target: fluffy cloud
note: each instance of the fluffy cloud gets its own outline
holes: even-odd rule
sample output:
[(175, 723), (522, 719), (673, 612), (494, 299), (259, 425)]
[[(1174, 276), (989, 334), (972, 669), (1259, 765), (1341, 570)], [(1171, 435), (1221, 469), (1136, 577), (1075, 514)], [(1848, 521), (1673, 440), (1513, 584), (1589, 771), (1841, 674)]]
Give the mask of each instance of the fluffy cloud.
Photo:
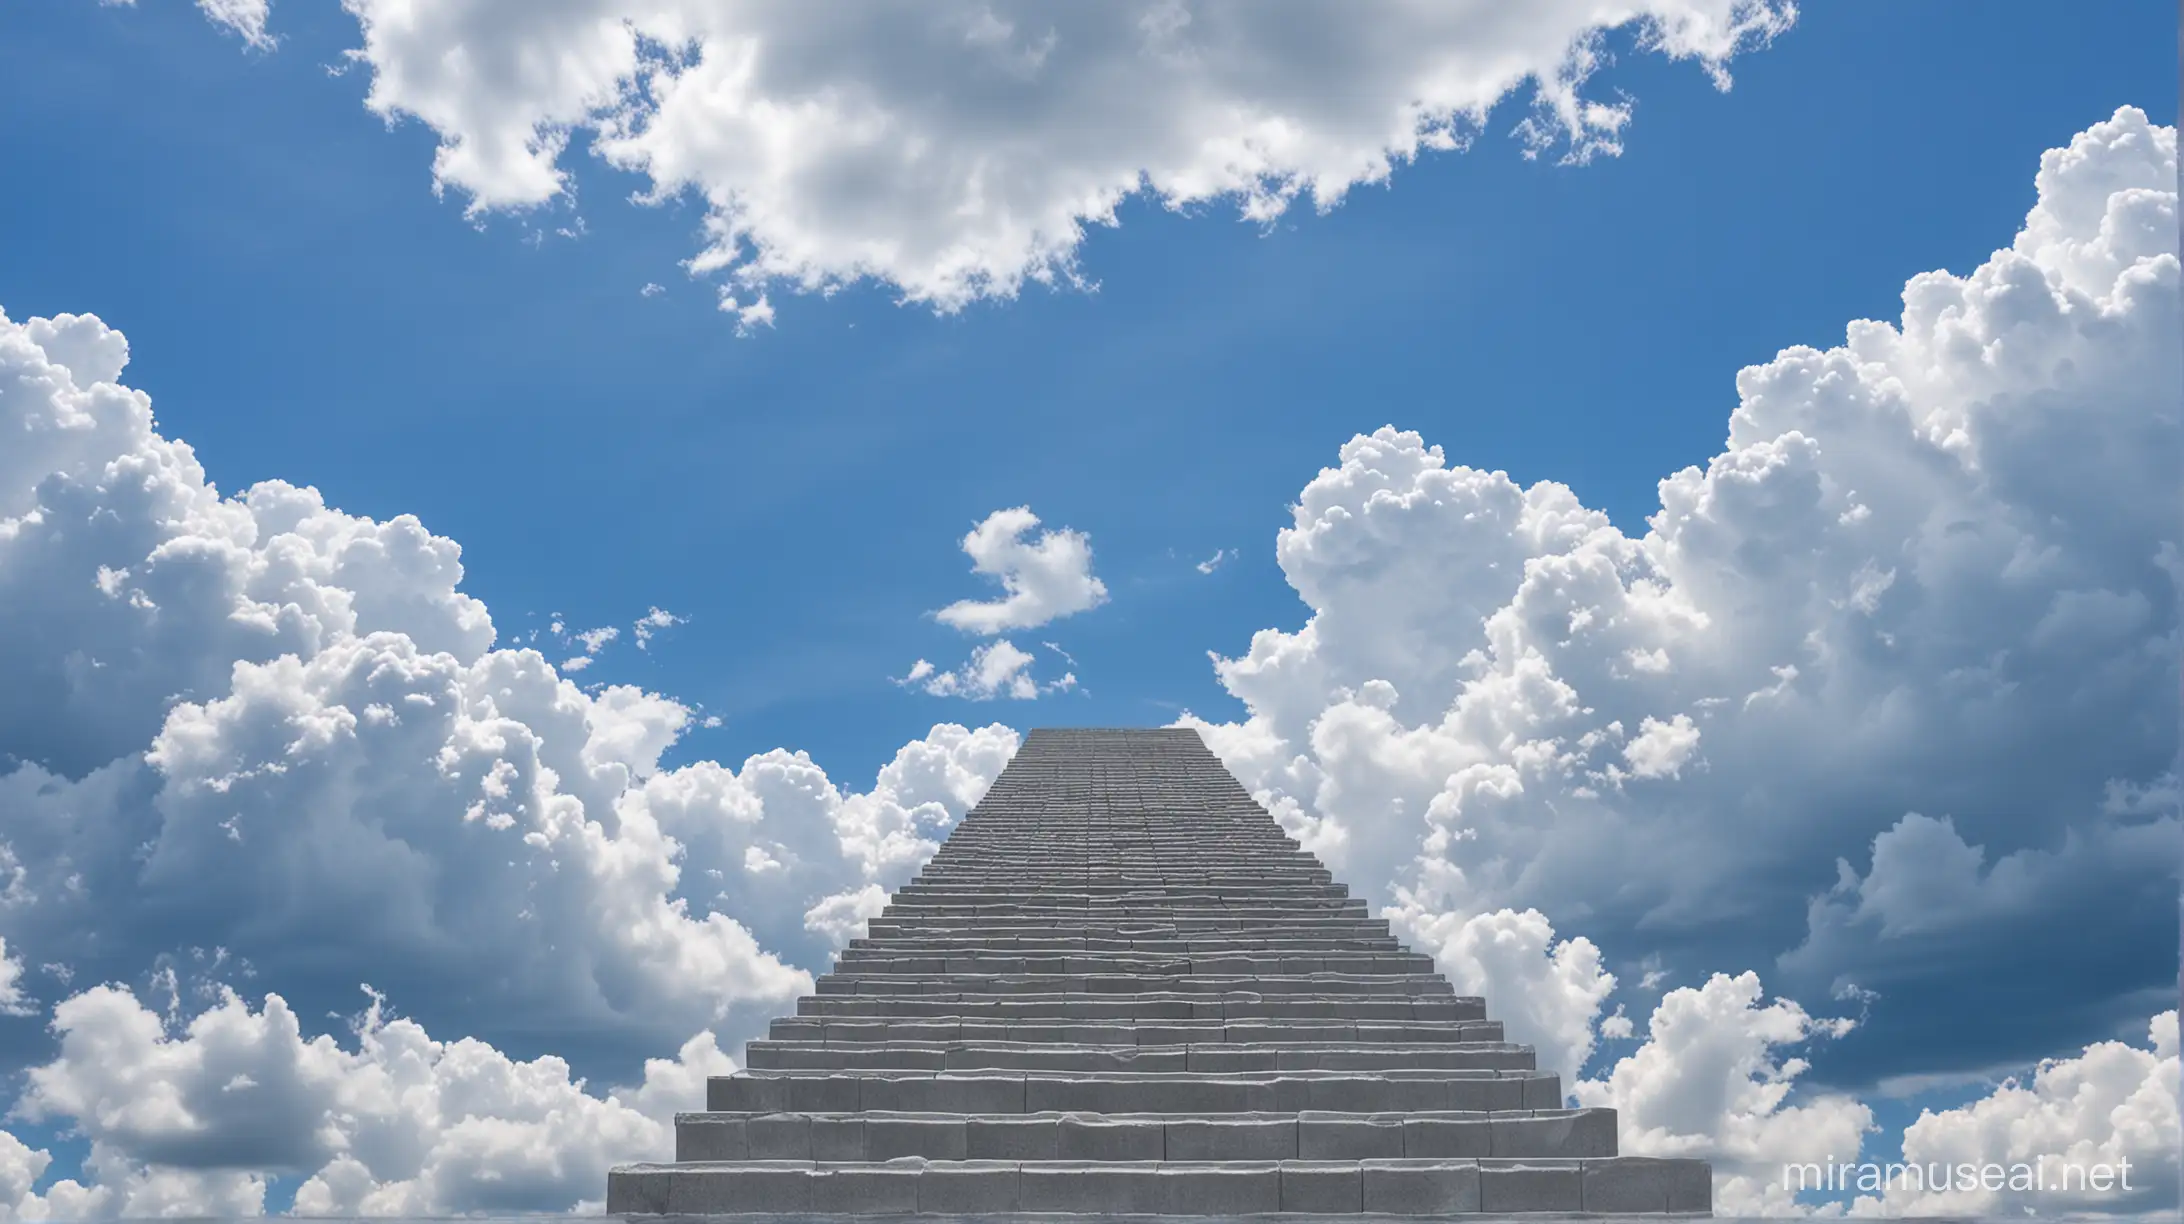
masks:
[[(1659, 964), (1665, 982), (1702, 980), (1717, 966), (1774, 963), (1776, 986), (1813, 998), (1876, 990), (1890, 1041), (1831, 1043), (1824, 1065), (1856, 1077), (1992, 1067), (2072, 1047), (2133, 1011), (2174, 975), (2178, 604), (2174, 474), (2183, 467), (2174, 131), (2127, 107), (2041, 159), (2036, 202), (2015, 241), (1966, 275), (1926, 272), (1907, 283), (1899, 322), (1854, 322), (1838, 348), (1794, 348), (1740, 373), (1724, 451), (1661, 482), (1661, 510), (1632, 538), (1566, 488), (1453, 465), (1419, 436), (1390, 428), (1355, 439), (1302, 491), (1276, 557), (1312, 615), (1299, 630), (1266, 629), (1216, 671), (1249, 716), (1203, 729), (1216, 750), (1301, 838), (1433, 944), (1478, 916), (1535, 909), (1624, 962)], [(2028, 963), (2040, 963), (2053, 1006), (2028, 1015), (2008, 1002)]]
[[(255, 1210), (272, 1166), (322, 1174), (311, 1193), (340, 1209), (416, 1213), (515, 1202), (566, 1207), (569, 1188), (598, 1179), (528, 1136), (550, 1118), (587, 1110), (618, 1151), (660, 1132), (644, 1130), (610, 1103), (577, 1105), (559, 1062), (518, 1062), (495, 1049), (536, 1044), (542, 1032), (583, 1034), (562, 1046), (574, 1065), (619, 1067), (701, 1035), (734, 1043), (810, 989), (811, 972), (854, 929), (874, 892), (900, 884), (1014, 753), (1009, 730), (940, 725), (904, 747), (861, 793), (841, 790), (810, 757), (781, 750), (748, 758), (738, 770), (708, 760), (667, 770), (660, 756), (690, 724), (682, 704), (626, 685), (585, 693), (533, 649), (498, 649), (487, 609), (463, 593), (455, 543), (429, 534), (414, 518), (377, 522), (328, 508), (312, 489), (262, 483), (230, 498), (213, 490), (186, 444), (161, 436), (143, 394), (120, 384), (127, 345), (90, 315), (0, 322), (0, 1009), (22, 1012), (54, 1002), (61, 1060), (45, 1065), (23, 1103), (92, 1132), (94, 1186), (56, 1186), (18, 1213), (96, 1208), (226, 1215)], [(402, 1111), (425, 1107), (405, 1095), (379, 1121), (354, 1123), (422, 1137), (430, 1153), (358, 1154), (384, 1139), (342, 1129), (357, 1118), (379, 1117), (337, 1085), (378, 1075), (445, 1074), (444, 1118), (426, 1127)], [(295, 1018), (346, 1006), (369, 980), (418, 1014), (418, 1026), (383, 1025), (359, 1055), (297, 1036)], [(0, 1144), (0, 1176), (9, 1187), (36, 1176), (30, 1148)], [(158, 998), (169, 1023), (200, 1007), (187, 1038), (168, 1038), (140, 1000)], [(260, 979), (280, 985), (255, 1013), (232, 982)], [(635, 637), (680, 623), (659, 609), (639, 622)], [(469, 1035), (424, 1053), (423, 1028)], [(496, 1095), (493, 1076), (528, 1085), (529, 1096)], [(139, 983), (66, 994), (70, 980)], [(221, 1091), (282, 1109), (222, 1106)]]
[[(1059, 8), (1016, 0), (901, 2), (840, 12), (782, 0), (600, 0), (544, 6), (520, 0), (344, 0), (364, 35), (355, 57), (372, 74), (368, 105), (384, 118), (418, 118), (439, 136), (433, 182), (470, 198), (472, 212), (527, 208), (570, 195), (566, 153), (579, 133), (609, 165), (646, 176), (655, 200), (695, 194), (707, 205), (708, 246), (690, 263), (694, 273), (726, 272), (722, 303), (748, 327), (770, 322), (769, 284), (816, 290), (868, 278), (942, 309), (1017, 293), (1024, 282), (1079, 283), (1074, 257), (1089, 224), (1113, 225), (1124, 202), (1147, 196), (1172, 209), (1226, 199), (1252, 220), (1269, 221), (1306, 194), (1323, 210), (1422, 153), (1467, 145), (1497, 101), (1529, 90), (1534, 111), (1517, 129), (1528, 154), (1558, 151), (1573, 161), (1616, 152), (1631, 108), (1589, 89), (1608, 29), (1634, 32), (1641, 49), (1699, 62), (1726, 89), (1728, 60), (1789, 28), (1795, 7), (1772, 0), (1651, 0), (1611, 12), (1574, 0), (1531, 3), (1518, 10), (1390, 3), (1359, 11), (1204, 0), (1148, 0)], [(238, 29), (262, 29), (264, 0), (204, 0)]]
[(1106, 586), (1091, 573), (1092, 557), (1089, 536), (1069, 529), (1047, 530), (1029, 542), (1023, 537), (1041, 522), (1026, 506), (995, 511), (963, 538), (962, 548), (972, 559), (974, 572), (997, 579), (1003, 587), (1003, 598), (992, 601), (958, 601), (933, 614), (942, 622), (973, 633), (990, 635), (1013, 629), (1033, 628), (1098, 606), (1107, 600)]
[(1703, 986), (1678, 988), (1664, 995), (1652, 1014), (1645, 1043), (1613, 1064), (1601, 1079), (1575, 1083), (1573, 1094), (1580, 1104), (1617, 1109), (1623, 1151), (1636, 1155), (1704, 1157), (1715, 1165), (1715, 1211), (1734, 1216), (1786, 1214), (1798, 1207), (1780, 1173), (1786, 1161), (1854, 1160), (1873, 1119), (1867, 1106), (1841, 1093), (1819, 1093), (1793, 1103), (1792, 1092), (1809, 1063), (1779, 1051), (1850, 1032), (1850, 1020), (1815, 1018), (1789, 999), (1763, 1000), (1759, 975), (1748, 972), (1733, 977), (1716, 973)]
[[(477, 1040), (436, 1041), (415, 1021), (388, 1017), (378, 996), (353, 1024), (353, 1051), (326, 1034), (307, 1039), (287, 1002), (271, 993), (257, 1011), (231, 992), (176, 1030), (126, 990), (102, 986), (72, 997), (54, 1009), (59, 1055), (32, 1070), (15, 1114), (33, 1120), (66, 1119), (90, 1141), (97, 1186), (64, 1181), (43, 1195), (52, 1214), (259, 1214), (269, 1173), (301, 1176), (294, 1209), (312, 1215), (417, 1215), (563, 1208), (599, 1198), (609, 1165), (670, 1152), (672, 1113), (702, 1107), (704, 1078), (734, 1069), (708, 1032), (689, 1039), (674, 1059), (649, 1059), (637, 1087), (589, 1095), (564, 1062), (549, 1055), (522, 1063)], [(11, 1175), (11, 1165), (42, 1170), (47, 1158), (11, 1140), (0, 1144), (0, 1187), (22, 1215), (29, 1180)]]
[[(2088, 1046), (2078, 1057), (2043, 1061), (2027, 1082), (2008, 1080), (1989, 1095), (1960, 1108), (1922, 1114), (1904, 1133), (1903, 1164), (1919, 1166), (1918, 1180), (1899, 1179), (1877, 1196), (1862, 1196), (1852, 1207), (1856, 1215), (2000, 1216), (2017, 1214), (2154, 1213), (2174, 1210), (2179, 1198), (2179, 1087), (2178, 1013), (2172, 1009), (2152, 1018), (2147, 1048), (2112, 1040)], [(2038, 1171), (2030, 1188), (1992, 1190), (1951, 1178), (1929, 1187), (1926, 1171), (1965, 1165), (2023, 1165)], [(2104, 1166), (2110, 1173), (2097, 1182), (2088, 1182), (2088, 1174)]]

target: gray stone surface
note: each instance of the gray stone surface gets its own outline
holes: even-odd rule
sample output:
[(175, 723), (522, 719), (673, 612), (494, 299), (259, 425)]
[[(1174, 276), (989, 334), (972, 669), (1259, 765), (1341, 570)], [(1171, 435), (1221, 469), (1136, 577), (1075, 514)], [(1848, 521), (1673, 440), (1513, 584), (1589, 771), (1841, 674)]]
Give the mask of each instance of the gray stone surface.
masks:
[(706, 1111), (676, 1118), (674, 1164), (624, 1166), (609, 1173), (610, 1214), (966, 1214), (1033, 1212), (1215, 1216), (1255, 1214), (1700, 1213), (1710, 1210), (1711, 1176), (1703, 1162), (1618, 1157), (1613, 1111), (1563, 1108), (1562, 1084), (1488, 1017), (1485, 1000), (1465, 997), (1280, 829), (1188, 731), (1037, 731), (919, 876), (900, 890), (795, 1010), (745, 1049), (744, 1071), (708, 1082)]

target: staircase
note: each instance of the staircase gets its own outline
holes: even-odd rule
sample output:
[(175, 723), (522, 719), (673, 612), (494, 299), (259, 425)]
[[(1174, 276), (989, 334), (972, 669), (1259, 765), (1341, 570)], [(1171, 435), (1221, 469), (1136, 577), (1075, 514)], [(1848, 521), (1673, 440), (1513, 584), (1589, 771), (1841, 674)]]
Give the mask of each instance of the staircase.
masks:
[(1427, 956), (1408, 951), (1245, 793), (1191, 730), (1034, 730), (983, 800), (798, 1008), (746, 1048), (747, 1071), (709, 1081), (707, 1112), (677, 1116), (675, 1163), (624, 1166), (609, 1173), (609, 1213), (1114, 1213), (1187, 1214), (1709, 1213), (1710, 1171), (1703, 1161), (1618, 1156), (1613, 1110), (1565, 1108), (1558, 1074), (1538, 1070), (1530, 1047), (1509, 1044), (1478, 998), (1458, 997)]

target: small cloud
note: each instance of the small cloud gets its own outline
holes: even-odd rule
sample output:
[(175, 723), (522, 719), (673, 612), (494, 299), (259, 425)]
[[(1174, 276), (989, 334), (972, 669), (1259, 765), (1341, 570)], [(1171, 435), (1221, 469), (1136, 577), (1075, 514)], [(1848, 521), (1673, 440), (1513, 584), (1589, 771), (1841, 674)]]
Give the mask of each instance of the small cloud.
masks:
[(1077, 660), (1067, 651), (1054, 642), (1050, 641), (1045, 641), (1041, 643), (1043, 647), (1055, 653), (1073, 667), (1078, 665)]
[(578, 672), (592, 665), (594, 659), (588, 655), (577, 655), (564, 660), (559, 666), (559, 670), (570, 673)]
[(708, 714), (701, 719), (699, 725), (706, 729), (714, 729), (723, 725), (723, 720), (720, 715)]
[(657, 282), (647, 282), (640, 290), (641, 296), (648, 298), (658, 297), (666, 292), (665, 287)]
[(651, 639), (664, 630), (687, 622), (688, 618), (678, 616), (656, 606), (633, 625), (635, 642), (639, 649), (647, 649)]
[(1092, 556), (1088, 534), (1064, 528), (1042, 532), (1034, 541), (1022, 538), (1041, 522), (1026, 505), (993, 512), (962, 539), (961, 546), (973, 561), (973, 571), (1000, 580), (1005, 596), (995, 601), (960, 601), (934, 613), (939, 621), (981, 635), (994, 635), (1010, 629), (1028, 629), (1099, 606), (1109, 598), (1105, 585), (1091, 573)]
[[(907, 675), (896, 682), (903, 685), (919, 685), (929, 695), (984, 700), (1005, 697), (1023, 700), (1035, 699), (1043, 690), (1028, 672), (1034, 657), (1005, 638), (976, 648), (963, 667), (955, 671), (941, 672), (925, 659), (918, 660)], [(1066, 676), (1058, 685), (1074, 686), (1074, 676)]]
[(574, 635), (574, 639), (581, 644), (586, 654), (595, 656), (607, 644), (618, 638), (619, 632), (617, 627), (607, 626), (593, 629)]
[(1236, 555), (1232, 550), (1222, 548), (1217, 550), (1215, 554), (1205, 560), (1198, 562), (1195, 567), (1200, 574), (1210, 574)]
[(740, 337), (747, 337), (760, 327), (773, 327), (775, 319), (775, 312), (768, 298), (763, 295), (751, 302), (740, 302), (733, 294), (722, 292), (719, 309), (723, 312), (733, 314), (737, 317), (736, 334)]

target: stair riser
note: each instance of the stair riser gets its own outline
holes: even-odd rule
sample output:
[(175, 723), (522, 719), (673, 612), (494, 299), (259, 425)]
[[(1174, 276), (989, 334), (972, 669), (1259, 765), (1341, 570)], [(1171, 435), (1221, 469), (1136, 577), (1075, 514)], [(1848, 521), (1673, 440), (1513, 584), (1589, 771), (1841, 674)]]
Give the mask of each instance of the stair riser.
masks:
[(904, 1162), (897, 1165), (835, 1166), (824, 1164), (629, 1166), (610, 1173), (608, 1214), (969, 1214), (1007, 1212), (1228, 1216), (1277, 1212), (1320, 1214), (1372, 1213), (1417, 1216), (1536, 1213), (1705, 1213), (1711, 1210), (1711, 1181), (1703, 1162), (1620, 1157), (1561, 1161), (1447, 1160), (1101, 1164), (985, 1162)]
[(1497, 1021), (1382, 1023), (1355, 1024), (1332, 1021), (1264, 1022), (1169, 1022), (1078, 1024), (943, 1021), (937, 1022), (813, 1018), (779, 1018), (769, 1027), (769, 1039), (834, 1044), (864, 1044), (894, 1041), (977, 1041), (1155, 1046), (1232, 1042), (1260, 1044), (1329, 1043), (1360, 1044), (1387, 1043), (1498, 1042), (1504, 1039), (1503, 1025)]
[(1366, 1076), (1314, 1079), (1302, 1074), (1261, 1079), (1153, 1080), (986, 1077), (934, 1078), (742, 1076), (710, 1080), (707, 1110), (739, 1112), (855, 1112), (860, 1110), (1016, 1114), (1058, 1111), (1187, 1113), (1196, 1115), (1319, 1110), (1382, 1112), (1421, 1110), (1487, 1111), (1559, 1108), (1563, 1103), (1558, 1076), (1521, 1072), (1451, 1072), (1437, 1079), (1383, 1079)]
[(677, 1162), (776, 1160), (864, 1162), (919, 1157), (936, 1160), (1205, 1161), (1332, 1160), (1453, 1158), (1580, 1158), (1615, 1156), (1615, 1119), (1612, 1111), (1567, 1111), (1535, 1117), (1413, 1118), (1315, 1118), (1126, 1120), (1075, 1115), (1059, 1118), (949, 1118), (881, 1119), (810, 1115), (684, 1116), (675, 1123)]
[(798, 999), (798, 1016), (904, 1019), (941, 1018), (975, 1021), (1047, 1019), (1067, 1021), (1124, 1020), (1174, 1020), (1317, 1019), (1363, 1021), (1441, 1020), (1452, 1021), (1484, 1019), (1483, 1006), (1459, 999), (1319, 1000), (1296, 998), (1197, 1000), (1186, 998), (1161, 1000), (1107, 999), (1088, 996), (1059, 1001), (1024, 999), (939, 1000), (908, 996), (808, 996)]
[(746, 1046), (746, 1065), (753, 1070), (1039, 1070), (1204, 1073), (1346, 1070), (1371, 1071), (1414, 1069), (1535, 1070), (1535, 1055), (1529, 1050), (1474, 1051), (1455, 1046), (1425, 1054), (1406, 1048), (1377, 1052), (1366, 1048), (1262, 1052), (1184, 1047), (1091, 1053), (1031, 1048), (1016, 1051), (902, 1050), (780, 1045), (762, 1046), (754, 1042)]
[(1264, 996), (1292, 994), (1322, 996), (1338, 993), (1365, 996), (1454, 998), (1453, 987), (1442, 977), (1377, 975), (1340, 978), (1327, 975), (1292, 978), (1225, 976), (1204, 978), (1177, 976), (1147, 978), (1135, 975), (949, 975), (933, 977), (836, 972), (815, 980), (816, 995), (903, 994), (993, 995), (1066, 993), (1103, 995), (1157, 993), (1226, 995), (1246, 991)]
[(1018, 975), (1022, 974), (1093, 975), (1140, 972), (1151, 975), (1296, 977), (1322, 973), (1350, 975), (1416, 975), (1436, 972), (1431, 958), (1411, 953), (1365, 953), (1330, 956), (1285, 956), (1263, 957), (1206, 955), (1181, 957), (1134, 953), (1105, 953), (1037, 954), (966, 951), (943, 955), (902, 953), (879, 948), (843, 951), (837, 962), (838, 969), (903, 974)]

